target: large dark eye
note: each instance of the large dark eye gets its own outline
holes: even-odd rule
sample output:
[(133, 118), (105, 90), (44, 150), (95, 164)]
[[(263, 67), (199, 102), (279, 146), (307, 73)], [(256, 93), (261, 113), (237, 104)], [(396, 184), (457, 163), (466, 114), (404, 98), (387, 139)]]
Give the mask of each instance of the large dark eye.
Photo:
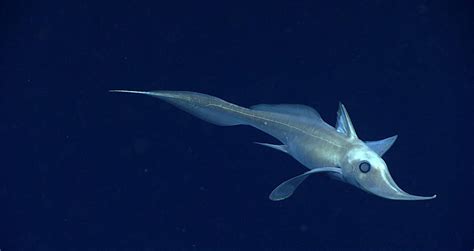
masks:
[(366, 173), (370, 171), (371, 167), (370, 163), (364, 161), (359, 164), (359, 168), (361, 172)]

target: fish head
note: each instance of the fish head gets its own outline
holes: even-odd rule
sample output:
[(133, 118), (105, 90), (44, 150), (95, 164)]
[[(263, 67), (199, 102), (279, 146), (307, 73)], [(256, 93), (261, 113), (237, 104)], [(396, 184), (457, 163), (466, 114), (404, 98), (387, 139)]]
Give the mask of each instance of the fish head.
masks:
[(364, 144), (359, 144), (361, 145), (350, 150), (346, 155), (344, 167), (342, 168), (344, 180), (349, 183), (367, 192), (387, 199), (398, 200), (426, 200), (435, 198), (437, 196), (422, 196), (412, 195), (402, 190), (395, 182), (391, 176), (385, 161), (376, 153)]

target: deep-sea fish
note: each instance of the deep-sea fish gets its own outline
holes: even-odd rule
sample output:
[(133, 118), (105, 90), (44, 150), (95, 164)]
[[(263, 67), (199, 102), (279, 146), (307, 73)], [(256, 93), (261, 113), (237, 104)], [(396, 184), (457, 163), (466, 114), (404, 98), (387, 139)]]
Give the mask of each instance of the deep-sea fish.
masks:
[(211, 123), (222, 126), (248, 125), (258, 129), (278, 139), (282, 144), (257, 143), (283, 152), (288, 154), (310, 170), (283, 182), (272, 191), (269, 198), (275, 201), (286, 199), (291, 196), (296, 189), (309, 175), (323, 172), (338, 180), (352, 185), (369, 193), (385, 198), (395, 200), (422, 200), (432, 199), (437, 196), (418, 196), (409, 194), (401, 189), (393, 180), (386, 164), (382, 158), (383, 154), (391, 147), (398, 136), (394, 136), (378, 141), (362, 141), (358, 138), (346, 109), (342, 103), (339, 104), (337, 122), (335, 128), (326, 123), (315, 109), (308, 106), (296, 104), (261, 104), (247, 108), (239, 106), (209, 95), (194, 92), (180, 91), (144, 91), (110, 90), (114, 92), (142, 94), (161, 99), (193, 115)]

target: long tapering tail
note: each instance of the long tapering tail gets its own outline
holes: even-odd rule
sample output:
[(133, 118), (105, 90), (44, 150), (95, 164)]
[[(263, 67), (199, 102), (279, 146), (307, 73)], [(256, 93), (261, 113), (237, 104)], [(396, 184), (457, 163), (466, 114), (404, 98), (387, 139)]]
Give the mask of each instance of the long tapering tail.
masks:
[(230, 126), (242, 124), (246, 124), (244, 118), (248, 113), (249, 109), (232, 104), (219, 98), (204, 94), (194, 92), (180, 91), (142, 91), (120, 90), (109, 90), (111, 92), (141, 94), (158, 98), (171, 104), (191, 114), (211, 123), (222, 126)]

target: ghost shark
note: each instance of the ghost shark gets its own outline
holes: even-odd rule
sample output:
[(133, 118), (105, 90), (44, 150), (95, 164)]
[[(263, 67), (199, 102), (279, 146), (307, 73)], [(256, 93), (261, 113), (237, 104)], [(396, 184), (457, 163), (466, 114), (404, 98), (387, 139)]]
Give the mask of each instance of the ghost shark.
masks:
[(287, 153), (310, 170), (309, 171), (285, 181), (275, 188), (268, 197), (274, 201), (282, 200), (291, 196), (299, 185), (310, 175), (318, 173), (326, 173), (338, 180), (350, 184), (367, 192), (387, 199), (398, 200), (426, 200), (435, 198), (436, 194), (430, 197), (411, 195), (404, 191), (394, 182), (382, 157), (398, 137), (394, 136), (382, 140), (363, 142), (358, 138), (346, 109), (341, 102), (339, 106), (336, 128), (332, 127), (323, 120), (317, 111), (308, 106), (295, 104), (261, 104), (246, 108), (230, 103), (219, 98), (204, 94), (194, 92), (178, 91), (147, 91), (109, 90), (113, 92), (142, 94), (154, 97), (169, 103), (193, 115), (211, 123), (222, 126), (248, 125), (258, 129), (278, 139), (283, 144), (279, 145), (264, 143), (255, 143)]

